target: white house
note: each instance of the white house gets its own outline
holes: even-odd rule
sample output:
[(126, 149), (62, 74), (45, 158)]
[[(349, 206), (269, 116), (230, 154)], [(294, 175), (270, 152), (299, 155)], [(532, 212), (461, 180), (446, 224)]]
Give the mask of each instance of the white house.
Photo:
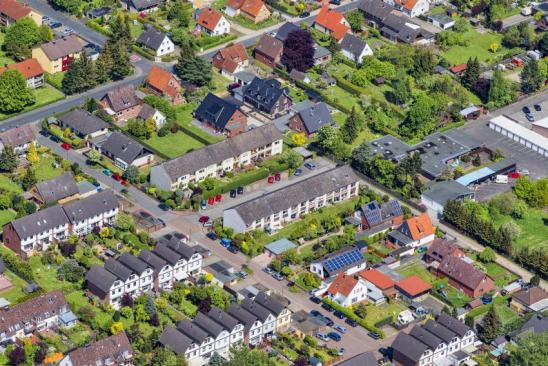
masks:
[(119, 262), (131, 270), (138, 275), (139, 279), (139, 292), (144, 293), (152, 290), (154, 285), (154, 275), (153, 268), (151, 267), (145, 262), (129, 253), (125, 252), (118, 259)]
[(139, 258), (153, 268), (154, 272), (153, 275), (155, 280), (154, 283), (155, 288), (160, 291), (163, 290), (171, 290), (174, 281), (173, 278), (173, 267), (165, 260), (156, 254), (148, 250), (144, 250), (139, 253)]
[(119, 204), (117, 199), (111, 190), (107, 190), (83, 199), (70, 201), (62, 206), (71, 224), (71, 232), (79, 236), (87, 235), (92, 232), (94, 228), (101, 228), (107, 226), (113, 225), (115, 218), (119, 211)]
[(367, 288), (365, 281), (352, 275), (348, 275), (344, 273), (339, 273), (327, 287), (326, 297), (332, 301), (337, 303), (342, 306), (347, 307), (367, 300)]
[(366, 269), (366, 262), (358, 247), (351, 246), (353, 247), (348, 247), (327, 255), (311, 263), (309, 271), (317, 275), (322, 279), (332, 278), (341, 273), (347, 275), (352, 275)]
[(428, 244), (435, 239), (435, 229), (427, 213), (423, 213), (413, 217), (404, 221), (402, 225), (397, 229), (388, 234), (389, 238), (395, 243), (404, 246), (413, 247), (413, 248)]
[(416, 17), (424, 14), (428, 12), (430, 8), (431, 0), (383, 0), (383, 1), (399, 10), (404, 14), (410, 17)]
[(341, 53), (346, 57), (357, 63), (361, 63), (365, 56), (372, 56), (373, 52), (370, 46), (363, 40), (351, 34), (346, 34), (340, 44), (341, 46)]
[(163, 113), (147, 104), (144, 104), (141, 109), (139, 113), (138, 118), (145, 121), (149, 119), (151, 119), (155, 122), (156, 128), (157, 130), (164, 126), (166, 121), (166, 117)]
[(168, 55), (175, 51), (175, 46), (173, 42), (166, 33), (164, 33), (151, 26), (145, 26), (144, 30), (139, 36), (136, 41), (136, 44), (151, 50), (157, 57)]
[(217, 10), (213, 8), (202, 8), (196, 20), (196, 30), (211, 36), (216, 36), (230, 33), (230, 24), (224, 16)]

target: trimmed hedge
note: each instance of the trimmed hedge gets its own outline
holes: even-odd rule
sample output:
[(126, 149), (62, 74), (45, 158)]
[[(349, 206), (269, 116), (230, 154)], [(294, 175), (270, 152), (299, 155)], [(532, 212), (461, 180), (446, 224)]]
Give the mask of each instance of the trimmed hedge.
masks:
[(206, 50), (231, 41), (237, 39), (237, 35), (233, 34), (229, 34), (231, 35), (225, 36), (225, 35), (209, 37), (198, 39), (196, 42), (196, 46), (199, 48), (203, 48), (203, 50)]
[(34, 282), (34, 277), (33, 270), (29, 263), (16, 256), (15, 254), (9, 253), (4, 253), (2, 256), (3, 261), (8, 269), (20, 277), (28, 282)]
[(369, 324), (363, 319), (357, 316), (354, 312), (349, 309), (342, 306), (328, 299), (324, 298), (323, 302), (328, 304), (334, 308), (334, 309), (343, 313), (346, 317), (351, 319), (355, 321), (360, 325), (369, 331), (374, 332), (379, 334), (381, 338), (385, 338), (385, 334), (383, 330), (374, 325)]
[(246, 186), (262, 179), (266, 179), (270, 174), (268, 169), (258, 169), (256, 172), (247, 174), (243, 177), (221, 185), (217, 187), (210, 191), (203, 191), (202, 194), (203, 199), (207, 199), (216, 195), (226, 193), (233, 189), (242, 186)]
[(133, 45), (132, 48), (135, 52), (149, 60), (154, 61), (156, 56), (152, 53), (136, 45)]
[(86, 22), (86, 26), (108, 37), (112, 35), (112, 33), (110, 30), (106, 29), (98, 24), (93, 20), (90, 20)]

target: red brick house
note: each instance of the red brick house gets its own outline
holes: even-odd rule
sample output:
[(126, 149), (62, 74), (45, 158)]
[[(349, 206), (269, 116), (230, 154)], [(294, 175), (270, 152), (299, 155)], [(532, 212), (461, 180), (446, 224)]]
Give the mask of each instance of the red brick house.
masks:
[(239, 106), (229, 101), (224, 100), (213, 94), (209, 93), (194, 112), (195, 117), (202, 122), (206, 123), (211, 127), (229, 137), (233, 137), (246, 131), (247, 129), (247, 116), (240, 110)]
[(118, 122), (122, 121), (126, 121), (130, 119), (137, 118), (142, 107), (143, 102), (137, 96), (133, 85), (126, 86), (117, 88), (109, 92), (102, 97), (99, 102), (100, 107), (113, 117), (114, 120)]
[(153, 66), (146, 80), (146, 86), (148, 90), (157, 95), (168, 98), (171, 102), (171, 103), (176, 105), (184, 102), (184, 98), (182, 95), (182, 87), (178, 79), (170, 72), (157, 66)]
[(448, 256), (440, 263), (434, 273), (439, 277), (447, 277), (450, 285), (460, 290), (470, 297), (474, 298), (479, 297), (493, 290), (494, 286), (494, 281), (486, 274), (461, 258), (452, 256)]
[(283, 43), (279, 40), (269, 35), (265, 34), (261, 38), (259, 42), (254, 51), (254, 56), (256, 60), (268, 66), (273, 68), (280, 63), (281, 58), (283, 51)]

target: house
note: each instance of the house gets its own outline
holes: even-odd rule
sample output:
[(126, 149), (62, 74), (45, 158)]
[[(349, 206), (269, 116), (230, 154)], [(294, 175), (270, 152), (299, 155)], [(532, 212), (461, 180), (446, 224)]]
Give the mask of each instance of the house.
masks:
[(463, 250), (455, 243), (451, 243), (445, 240), (440, 238), (436, 238), (428, 248), (424, 255), (423, 259), (426, 263), (441, 262), (445, 259), (449, 257), (464, 258), (465, 254)]
[(521, 328), (509, 334), (512, 340), (516, 341), (521, 337), (532, 333), (535, 334), (540, 334), (548, 332), (548, 317), (537, 313), (530, 318)]
[(409, 17), (416, 17), (424, 14), (429, 11), (430, 7), (431, 0), (384, 0), (386, 3), (400, 11), (404, 14)]
[(65, 172), (65, 173), (55, 178), (37, 183), (35, 187), (31, 191), (40, 204), (62, 203), (67, 202), (73, 199), (78, 198), (79, 194), (78, 188), (72, 172)]
[(57, 121), (58, 126), (63, 130), (68, 129), (77, 136), (82, 139), (91, 139), (108, 133), (108, 124), (103, 120), (83, 109), (77, 108), (59, 117)]
[(145, 25), (144, 30), (139, 36), (136, 41), (136, 44), (148, 49), (154, 52), (155, 56), (160, 57), (173, 53), (175, 50), (175, 46), (173, 42), (166, 33), (164, 33), (149, 25)]
[(358, 277), (352, 275), (348, 275), (343, 272), (339, 272), (335, 277), (327, 289), (326, 293), (326, 297), (330, 300), (344, 307), (348, 307), (367, 300), (368, 290), (365, 281)]
[(138, 284), (140, 293), (144, 293), (148, 292), (152, 290), (154, 286), (153, 272), (154, 272), (153, 268), (144, 261), (140, 259), (129, 253), (125, 252), (118, 257), (117, 261), (129, 269), (138, 276)]
[(303, 310), (300, 310), (292, 314), (292, 323), (290, 331), (292, 335), (302, 339), (306, 336), (310, 336), (314, 337), (318, 333), (328, 333), (330, 329), (323, 320), (317, 317), (313, 317), (307, 312)]
[(32, 58), (37, 59), (43, 70), (51, 74), (58, 72), (66, 72), (68, 69), (73, 59), (78, 59), (82, 54), (84, 46), (79, 40), (76, 35), (70, 35), (40, 45), (32, 49)]
[(173, 267), (165, 260), (153, 252), (148, 250), (144, 250), (139, 253), (139, 259), (146, 263), (153, 269), (154, 287), (155, 291), (169, 290), (172, 288), (173, 280)]
[(366, 21), (369, 25), (378, 28), (382, 35), (395, 42), (401, 42), (409, 44), (427, 44), (433, 42), (435, 37), (433, 33), (427, 31), (417, 24), (412, 21), (401, 12), (381, 0), (363, 0), (359, 6), (359, 10), (363, 13)]
[(264, 338), (263, 329), (263, 323), (257, 316), (245, 309), (239, 304), (234, 303), (227, 309), (227, 313), (236, 319), (242, 324), (244, 325), (244, 341), (250, 345), (254, 346), (258, 345), (262, 343)]
[(166, 121), (166, 117), (163, 113), (147, 104), (143, 104), (143, 105), (137, 117), (138, 120), (146, 121), (150, 119), (154, 121), (157, 130), (164, 126)]
[(243, 309), (252, 314), (262, 323), (262, 327), (261, 332), (263, 337), (269, 337), (275, 334), (276, 330), (276, 316), (269, 310), (253, 300), (249, 299), (244, 299), (240, 304)]
[(212, 66), (219, 70), (221, 74), (228, 77), (236, 82), (235, 74), (242, 72), (249, 66), (249, 58), (245, 46), (240, 42), (219, 50), (212, 58)]
[(404, 300), (409, 302), (414, 301), (419, 301), (427, 296), (433, 286), (426, 282), (416, 275), (411, 276), (406, 278), (395, 283), (395, 287), (400, 293)]
[(159, 0), (123, 0), (122, 2), (127, 10), (134, 12), (147, 13), (158, 10), (159, 7), (162, 2)]
[(124, 122), (130, 119), (136, 118), (138, 115), (143, 103), (141, 99), (137, 96), (135, 88), (132, 84), (126, 86), (118, 87), (115, 89), (106, 93), (99, 101), (99, 106), (117, 122)]
[(268, 256), (272, 258), (281, 259), (284, 253), (293, 249), (297, 248), (297, 245), (287, 239), (279, 239), (265, 246), (264, 251)]
[(480, 117), (482, 113), (482, 109), (479, 107), (473, 105), (468, 107), (467, 107), (458, 112), (460, 113), (459, 114), (467, 120), (475, 120)]
[(395, 243), (404, 246), (418, 247), (429, 243), (433, 241), (435, 237), (435, 229), (427, 213), (423, 213), (418, 216), (413, 217), (404, 221), (402, 225), (397, 229), (388, 234), (389, 238)]
[(369, 231), (375, 233), (388, 230), (394, 227), (401, 225), (404, 217), (402, 208), (397, 200), (393, 199), (380, 204), (376, 201), (372, 201), (365, 205), (355, 212), (354, 217), (360, 220), (360, 229)]
[(204, 33), (210, 36), (214, 36), (226, 34), (230, 33), (230, 24), (224, 16), (217, 10), (213, 8), (208, 7), (201, 10), (200, 14), (196, 20), (196, 30)]
[(285, 22), (282, 26), (278, 28), (275, 37), (276, 38), (283, 43), (285, 42), (289, 34), (290, 33), (296, 30), (300, 30), (301, 29), (299, 26), (294, 23), (290, 22)]
[(235, 268), (229, 263), (223, 260), (221, 260), (204, 267), (204, 272), (209, 274), (213, 277), (211, 283), (212, 283), (221, 287), (229, 287), (235, 284), (239, 278), (236, 274)]
[(468, 296), (472, 298), (476, 298), (485, 295), (494, 289), (494, 280), (482, 271), (476, 268), (472, 264), (465, 261), (461, 258), (452, 256), (446, 256), (439, 264), (434, 273), (439, 277), (445, 277), (449, 279), (449, 284), (463, 292)]
[(393, 354), (393, 361), (395, 365), (422, 366), (429, 366), (441, 363), (449, 365), (458, 365), (470, 359), (470, 355), (464, 351), (469, 346), (473, 345), (476, 339), (475, 332), (466, 325), (458, 320), (444, 313), (438, 316), (437, 320), (428, 319), (424, 325), (415, 325), (408, 334), (404, 332), (399, 332), (392, 344)]
[(200, 121), (206, 124), (216, 131), (224, 134), (229, 137), (233, 137), (239, 135), (247, 130), (247, 116), (241, 111), (239, 106), (233, 102), (219, 97), (209, 92), (194, 112), (194, 116)]
[(151, 184), (163, 190), (185, 189), (191, 183), (197, 183), (208, 177), (217, 177), (223, 173), (255, 163), (259, 159), (265, 159), (282, 153), (283, 144), (281, 134), (273, 124), (269, 124), (252, 129), (234, 137), (190, 152), (151, 168), (150, 179)]
[(302, 82), (307, 84), (310, 83), (310, 80), (307, 75), (303, 72), (299, 71), (296, 69), (292, 69), (290, 73), (289, 74), (289, 79), (295, 82), (298, 81)]
[(327, 6), (323, 6), (322, 8), (314, 20), (313, 27), (321, 32), (332, 35), (339, 43), (345, 35), (351, 30), (349, 24), (341, 13), (331, 9)]
[(322, 279), (330, 278), (342, 273), (348, 275), (360, 272), (366, 268), (366, 262), (361, 253), (356, 247), (348, 247), (327, 255), (311, 263), (309, 271), (317, 275)]
[(154, 65), (151, 69), (148, 75), (145, 83), (146, 87), (150, 92), (162, 97), (168, 98), (172, 104), (178, 105), (184, 101), (182, 94), (182, 87), (179, 80), (177, 79), (175, 75), (158, 66)]
[(96, 8), (91, 9), (86, 12), (86, 16), (91, 19), (102, 18), (106, 20), (110, 19), (110, 15), (112, 12), (112, 8), (107, 6)]
[(391, 278), (385, 274), (375, 269), (370, 268), (359, 272), (359, 276), (365, 281), (368, 288), (375, 288), (382, 292), (385, 296), (390, 297), (394, 297), (396, 294), (394, 286), (395, 286), (395, 282)]
[(363, 40), (351, 34), (346, 34), (340, 43), (341, 47), (341, 52), (344, 56), (357, 63), (361, 63), (364, 56), (372, 56), (373, 52), (370, 46)]
[[(264, 21), (271, 16), (271, 12), (262, 0), (243, 0), (239, 9), (239, 14), (245, 18), (250, 20), (256, 24)], [(229, 3), (237, 3), (240, 1), (236, 0)]]
[(0, 0), (0, 25), (8, 27), (17, 21), (25, 17), (31, 18), (38, 26), (42, 25), (42, 14), (33, 9), (25, 4), (20, 3), (15, 0)]
[(103, 365), (129, 366), (133, 365), (133, 350), (125, 331), (121, 332), (80, 348), (78, 348), (70, 352), (59, 362), (59, 366), (73, 366), (96, 365)]
[(70, 308), (61, 290), (54, 290), (10, 307), (6, 308), (0, 310), (1, 321), (0, 322), (0, 342), (14, 342), (18, 339), (22, 340), (32, 335), (36, 332), (43, 331), (56, 328), (60, 325), (59, 320), (60, 315), (70, 312)]
[(446, 30), (452, 28), (455, 24), (455, 20), (447, 15), (445, 14), (432, 14), (428, 16), (428, 20), (435, 26), (442, 29), (442, 30)]
[(540, 312), (544, 311), (548, 309), (548, 294), (545, 290), (538, 286), (534, 286), (529, 288), (523, 289), (513, 294), (510, 304), (510, 307), (519, 313), (534, 312)]
[(114, 165), (124, 170), (128, 168), (131, 165), (138, 167), (150, 164), (154, 161), (154, 156), (152, 152), (139, 143), (120, 132), (114, 131), (106, 139), (100, 142), (93, 142), (93, 148), (113, 161)]
[(242, 6), (245, 0), (229, 0), (226, 2), (226, 6), (224, 10), (225, 14), (226, 14), (231, 17), (235, 17), (239, 15), (240, 13), (240, 9)]
[(284, 45), (282, 41), (267, 34), (263, 34), (254, 50), (254, 57), (257, 61), (270, 67), (275, 68), (280, 63)]
[(268, 310), (276, 318), (275, 333), (285, 333), (288, 329), (291, 323), (291, 316), (292, 312), (288, 309), (286, 305), (280, 302), (273, 297), (262, 291), (257, 294), (253, 300), (257, 304)]
[(16, 70), (20, 72), (22, 76), (26, 79), (28, 88), (35, 89), (44, 85), (44, 70), (36, 58), (32, 58), (14, 64), (10, 64), (5, 67), (0, 68), (0, 74), (8, 70)]
[(244, 87), (243, 98), (244, 103), (252, 107), (257, 111), (267, 115), (267, 117), (272, 118), (288, 113), (292, 104), (292, 100), (287, 89), (288, 88), (282, 88), (281, 83), (275, 79), (262, 79), (256, 76), (251, 83)]
[(309, 137), (315, 135), (322, 126), (329, 125), (334, 126), (335, 122), (332, 118), (331, 113), (326, 103), (321, 102), (295, 113), (289, 120), (288, 125), (291, 130), (304, 133)]
[(421, 195), (421, 203), (425, 205), (428, 209), (438, 217), (442, 217), (444, 207), (448, 201), (453, 200), (463, 201), (469, 199), (474, 200), (475, 196), (475, 192), (467, 187), (453, 180), (445, 181), (436, 182), (433, 184), (425, 191)]
[(325, 65), (331, 61), (332, 57), (332, 55), (330, 51), (326, 48), (318, 45), (314, 45), (314, 53), (313, 58), (315, 67), (316, 66), (321, 65)]
[(336, 366), (378, 366), (378, 364), (377, 360), (375, 356), (372, 352), (365, 352), (359, 354), (344, 361), (337, 363)]
[(25, 124), (17, 127), (11, 128), (7, 130), (0, 133), (0, 146), (2, 150), (6, 146), (11, 146), (13, 149), (16, 155), (24, 155), (30, 146), (32, 144), (36, 144), (36, 138), (35, 134), (30, 125)]
[(359, 190), (359, 182), (357, 176), (349, 166), (341, 166), (319, 174), (263, 195), (236, 206), (223, 211), (223, 223), (225, 227), (232, 227), (236, 234), (252, 230), (262, 230), (273, 231), (282, 227), (285, 223), (297, 220), (303, 216), (317, 209), (349, 199), (356, 196)]

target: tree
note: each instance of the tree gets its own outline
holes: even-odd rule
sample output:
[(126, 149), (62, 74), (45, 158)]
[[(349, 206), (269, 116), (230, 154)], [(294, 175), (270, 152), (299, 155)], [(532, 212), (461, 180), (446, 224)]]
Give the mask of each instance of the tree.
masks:
[(198, 56), (195, 56), (191, 46), (184, 47), (181, 47), (181, 51), (178, 63), (175, 66), (175, 72), (186, 83), (200, 87), (207, 85), (211, 82), (212, 75), (211, 74), (211, 64), (204, 59)]
[(40, 158), (39, 156), (34, 142), (32, 142), (29, 147), (26, 156), (27, 160), (33, 164), (35, 164), (39, 162)]
[(489, 49), (492, 53), (498, 53), (496, 52), (500, 49), (500, 45), (498, 43), (494, 42), (490, 44)]
[(86, 55), (72, 61), (62, 81), (62, 89), (67, 94), (76, 94), (91, 89), (96, 85), (95, 68), (93, 63)]
[(539, 90), (543, 83), (543, 77), (539, 69), (538, 62), (533, 59), (526, 63), (520, 75), (521, 83), (521, 87), (524, 93), (531, 93)]
[(146, 311), (143, 304), (139, 304), (135, 306), (134, 311), (134, 316), (136, 321), (141, 322), (147, 322), (150, 318), (149, 314)]
[(9, 27), (6, 28), (4, 43), (4, 48), (7, 54), (18, 60), (26, 59), (31, 57), (31, 49), (42, 40), (42, 35), (39, 26), (29, 17), (25, 17), (20, 19)]
[(431, 132), (434, 128), (434, 123), (433, 119), (434, 115), (434, 100), (430, 97), (424, 94), (420, 94), (410, 107), (407, 117), (400, 126), (400, 131), (403, 136), (410, 137), (421, 137)]
[(111, 35), (108, 42), (112, 44), (119, 43), (125, 45), (126, 49), (130, 49), (133, 44), (133, 38), (131, 34), (130, 21), (129, 17), (123, 13), (119, 13), (117, 16), (112, 18), (110, 22)]
[(37, 183), (37, 180), (34, 169), (33, 169), (29, 167), (29, 168), (26, 169), (24, 176), (23, 175), (21, 182), (22, 186), (26, 191)]
[(41, 364), (43, 363), (48, 351), (48, 346), (43, 342), (39, 342), (38, 344), (38, 348), (35, 353), (34, 356), (34, 362), (37, 364)]
[(62, 255), (66, 257), (70, 257), (74, 255), (76, 252), (77, 248), (76, 244), (71, 243), (67, 241), (68, 242), (62, 242), (58, 244), (59, 249)]
[(212, 301), (210, 297), (208, 296), (200, 302), (198, 309), (198, 311), (204, 313), (204, 314), (207, 313), (211, 310), (212, 305)]
[(437, 59), (431, 49), (427, 47), (417, 47), (415, 52), (414, 61), (412, 64), (411, 75), (417, 79), (432, 74), (437, 63)]
[(139, 179), (140, 174), (139, 170), (136, 166), (132, 165), (131, 165), (124, 171), (123, 176), (123, 178), (127, 180), (131, 183), (136, 183)]
[(476, 155), (475, 155), (472, 161), (473, 166), (479, 167), (481, 164), (481, 159), (479, 155), (480, 154)]
[(357, 110), (354, 106), (346, 119), (344, 124), (341, 129), (341, 133), (342, 139), (345, 143), (350, 144), (355, 140), (360, 132), (364, 129), (365, 125), (365, 120), (363, 114)]
[(391, 63), (386, 61), (382, 61), (377, 58), (373, 56), (367, 56), (363, 58), (362, 63), (361, 70), (365, 71), (368, 79), (372, 81), (380, 77), (390, 80), (394, 79), (396, 75), (396, 70), (395, 66)]
[(461, 81), (462, 85), (471, 91), (475, 87), (479, 79), (480, 73), (480, 65), (477, 57), (474, 58), (470, 57), (467, 62), (467, 67), (462, 76)]
[(224, 365), (224, 361), (222, 357), (216, 352), (214, 352), (210, 358), (208, 366), (222, 366)]
[(305, 144), (306, 142), (306, 135), (303, 133), (292, 133), (291, 136), (292, 143), (298, 146), (301, 146)]
[(126, 293), (122, 296), (121, 301), (121, 305), (122, 307), (126, 307), (133, 308), (134, 304), (134, 302), (133, 297), (128, 293)]
[(490, 107), (500, 107), (508, 104), (512, 102), (516, 97), (516, 93), (512, 89), (508, 81), (504, 77), (503, 73), (499, 70), (495, 70), (490, 84), (487, 101)]
[(535, 274), (531, 279), (529, 283), (532, 286), (539, 286), (540, 282), (540, 276), (537, 274)]
[(481, 330), (480, 334), (483, 339), (485, 343), (489, 343), (500, 335), (502, 328), (502, 324), (499, 316), (494, 305), (491, 305), (488, 311), (482, 320), (481, 325)]
[(112, 335), (117, 334), (123, 331), (124, 330), (124, 326), (123, 323), (119, 322), (115, 322), (111, 325), (110, 330)]
[[(537, 48), (543, 55), (548, 55), (548, 32), (544, 32), (540, 40), (539, 40)], [(537, 13), (541, 13), (543, 12), (539, 12)]]
[(478, 259), (484, 263), (490, 263), (495, 261), (496, 259), (496, 253), (490, 248), (485, 248), (482, 252), (478, 254)]
[(191, 22), (192, 16), (192, 7), (191, 3), (184, 1), (179, 0), (170, 2), (170, 5), (168, 9), (167, 15), (167, 19), (175, 22), (179, 26), (183, 28), (187, 28)]
[(14, 366), (24, 364), (26, 360), (26, 353), (24, 348), (18, 345), (16, 345), (9, 354), (9, 360), (10, 364)]
[(115, 226), (120, 230), (125, 231), (129, 231), (134, 225), (134, 221), (133, 217), (129, 214), (127, 214), (122, 212), (118, 214), (115, 222)]
[(368, 86), (369, 82), (368, 81), (368, 75), (365, 69), (360, 69), (353, 72), (353, 73), (351, 77), (351, 82), (356, 85), (363, 88)]
[(26, 79), (23, 76), (18, 70), (8, 70), (0, 74), (0, 112), (7, 113), (13, 113), (21, 111), (26, 107), (34, 104), (36, 100), (35, 96), (29, 88), (28, 88)]
[(293, 150), (286, 150), (280, 157), (280, 163), (287, 165), (289, 169), (295, 169), (299, 167), (303, 162), (303, 157)]
[(159, 347), (155, 350), (151, 365), (154, 366), (186, 366), (187, 362), (183, 356), (179, 356), (168, 347)]
[(102, 158), (102, 155), (97, 150), (93, 149), (91, 149), (88, 154), (88, 161), (94, 165), (100, 162)]
[(364, 25), (364, 19), (363, 15), (360, 11), (356, 10), (352, 11), (345, 14), (345, 18), (348, 22), (352, 31), (352, 32), (356, 33), (361, 31)]
[(364, 304), (360, 303), (354, 309), (354, 313), (359, 317), (363, 319), (365, 319), (367, 316), (367, 308)]
[(85, 272), (85, 268), (79, 265), (78, 261), (74, 259), (70, 259), (65, 261), (58, 267), (57, 274), (57, 278), (61, 280), (65, 280), (72, 283), (75, 283), (82, 279)]
[(50, 0), (53, 4), (73, 14), (75, 14), (79, 12), (81, 8), (83, 1), (84, 0)]
[(240, 345), (230, 350), (231, 356), (230, 360), (226, 362), (224, 366), (245, 366), (249, 365), (258, 366), (275, 366), (275, 362), (271, 359), (267, 353), (261, 350), (257, 349), (252, 350), (244, 345)]
[(14, 172), (17, 167), (17, 158), (14, 151), (12, 146), (10, 145), (6, 145), (0, 154), (0, 171), (7, 172), (11, 173)]
[(149, 134), (156, 132), (156, 122), (151, 118), (149, 118), (145, 120), (145, 127), (147, 130)]
[(412, 94), (411, 91), (411, 86), (410, 79), (405, 72), (400, 70), (396, 75), (395, 79), (392, 82), (392, 89), (393, 87), (392, 95), (395, 102), (399, 104), (403, 104), (407, 103), (410, 99)]
[(350, 147), (342, 141), (341, 137), (337, 130), (330, 125), (324, 125), (318, 130), (317, 141), (318, 147), (326, 154), (330, 154), (334, 156), (339, 159), (346, 159), (350, 154)]
[(542, 366), (546, 365), (546, 361), (548, 358), (548, 332), (540, 332), (538, 333), (531, 333), (518, 337), (516, 344), (510, 347), (509, 354), (508, 365), (517, 366)]
[(132, 69), (130, 61), (130, 57), (127, 46), (121, 41), (113, 44), (112, 46), (110, 55), (112, 59), (112, 63), (110, 71), (110, 78), (115, 81), (120, 80), (124, 78), (132, 73)]
[(290, 32), (287, 37), (284, 43), (283, 53), (281, 59), (281, 63), (286, 66), (288, 71), (295, 69), (302, 72), (308, 71), (314, 64), (314, 42), (311, 33), (306, 30), (299, 29)]

